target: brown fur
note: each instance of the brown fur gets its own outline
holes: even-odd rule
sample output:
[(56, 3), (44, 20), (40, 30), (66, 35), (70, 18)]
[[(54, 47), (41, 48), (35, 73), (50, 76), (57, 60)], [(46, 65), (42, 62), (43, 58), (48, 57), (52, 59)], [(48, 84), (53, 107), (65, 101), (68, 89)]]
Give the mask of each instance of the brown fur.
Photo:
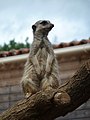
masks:
[(58, 78), (59, 80), (59, 73), (57, 61), (54, 53), (53, 48), (50, 42), (47, 37), (47, 36), (49, 32), (54, 26), (50, 21), (43, 20), (39, 20), (41, 21), (38, 21), (32, 26), (33, 32), (34, 37), (33, 42), (31, 46), (29, 56), (25, 65), (24, 73), (23, 76), (22, 81), (21, 81), (24, 93), (26, 97), (27, 97), (33, 94), (42, 89), (44, 90), (49, 89), (54, 89), (58, 87), (59, 85)]

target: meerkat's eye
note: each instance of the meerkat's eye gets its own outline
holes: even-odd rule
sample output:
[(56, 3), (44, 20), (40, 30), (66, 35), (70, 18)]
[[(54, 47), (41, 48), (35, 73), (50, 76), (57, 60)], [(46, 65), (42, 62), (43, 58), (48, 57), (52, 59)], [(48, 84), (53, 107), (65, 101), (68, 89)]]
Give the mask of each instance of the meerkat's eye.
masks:
[(49, 23), (47, 21), (43, 21), (39, 24), (46, 25)]

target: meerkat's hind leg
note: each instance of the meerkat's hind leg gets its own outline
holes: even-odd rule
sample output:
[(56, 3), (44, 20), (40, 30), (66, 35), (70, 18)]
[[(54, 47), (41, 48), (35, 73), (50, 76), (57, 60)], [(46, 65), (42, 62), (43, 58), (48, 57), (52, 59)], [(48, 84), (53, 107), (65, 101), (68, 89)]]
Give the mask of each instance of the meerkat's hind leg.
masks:
[(28, 88), (28, 84), (25, 84), (23, 81), (22, 83), (22, 87), (25, 97), (26, 98), (32, 95), (31, 94), (31, 93), (29, 89), (31, 88)]
[(46, 77), (42, 80), (41, 85), (41, 89), (44, 90), (57, 89), (59, 85), (59, 84), (58, 80), (54, 77), (52, 76), (48, 76), (50, 77)]
[(30, 91), (29, 93), (29, 89), (24, 87), (23, 89), (26, 91), (24, 93), (26, 98), (27, 98), (32, 95)]
[(51, 76), (49, 76), (49, 83), (53, 89), (57, 89), (59, 85), (59, 81), (58, 80), (55, 76), (51, 74)]
[(26, 98), (32, 95), (33, 94), (35, 94), (38, 90), (38, 85), (36, 84), (29, 78), (30, 79), (24, 80), (22, 81), (22, 85), (23, 91), (25, 95)]
[(41, 82), (41, 89), (44, 91), (53, 89), (52, 88), (52, 87), (50, 83), (49, 82), (49, 78), (45, 77)]

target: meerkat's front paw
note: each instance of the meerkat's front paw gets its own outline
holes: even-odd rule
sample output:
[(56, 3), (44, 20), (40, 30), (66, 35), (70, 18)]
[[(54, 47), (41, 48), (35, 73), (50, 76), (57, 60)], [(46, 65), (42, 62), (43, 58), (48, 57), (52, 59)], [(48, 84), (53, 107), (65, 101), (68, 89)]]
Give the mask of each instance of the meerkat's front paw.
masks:
[(49, 74), (51, 70), (49, 65), (46, 65), (46, 74), (48, 75)]
[(41, 72), (40, 67), (41, 66), (37, 66), (36, 68), (36, 72), (39, 76)]

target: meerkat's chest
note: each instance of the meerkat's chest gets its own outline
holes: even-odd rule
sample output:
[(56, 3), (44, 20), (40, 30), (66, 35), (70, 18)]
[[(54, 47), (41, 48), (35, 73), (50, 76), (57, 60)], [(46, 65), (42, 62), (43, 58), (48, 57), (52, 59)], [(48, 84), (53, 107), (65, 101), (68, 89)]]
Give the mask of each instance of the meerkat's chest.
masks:
[(46, 64), (47, 59), (48, 55), (48, 53), (45, 47), (41, 48), (40, 47), (37, 53), (37, 58), (39, 62), (40, 65), (43, 64), (41, 65)]
[(46, 65), (47, 61), (48, 53), (46, 49), (47, 48), (42, 47), (44, 48), (39, 48), (38, 55), (37, 54), (37, 59), (39, 63), (41, 72), (41, 77), (42, 75), (42, 78), (45, 73)]

